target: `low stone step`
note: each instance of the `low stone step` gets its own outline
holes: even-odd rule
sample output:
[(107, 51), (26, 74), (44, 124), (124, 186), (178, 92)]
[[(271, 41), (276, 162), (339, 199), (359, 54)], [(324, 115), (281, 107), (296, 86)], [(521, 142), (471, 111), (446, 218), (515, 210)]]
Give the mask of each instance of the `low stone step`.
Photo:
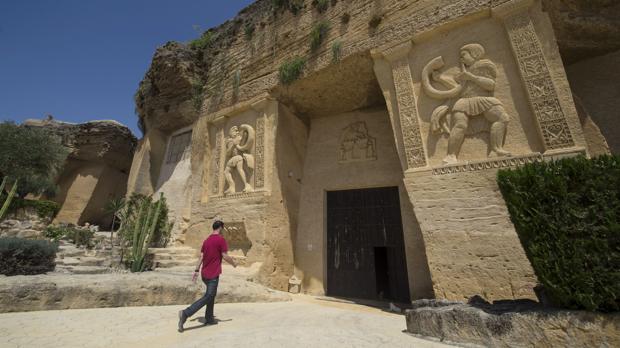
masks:
[(80, 266), (103, 266), (106, 261), (108, 261), (104, 258), (98, 257), (82, 257), (84, 258), (80, 258), (79, 263)]
[(183, 266), (187, 266), (192, 267), (190, 266), (195, 266), (196, 262), (194, 261), (187, 261), (167, 260), (163, 260), (155, 262), (155, 267), (158, 268), (167, 268)]
[(99, 266), (73, 266), (65, 268), (71, 273), (76, 274), (100, 274), (109, 273), (110, 269), (109, 267)]
[(195, 260), (197, 259), (197, 257), (193, 255), (187, 255), (183, 254), (179, 255), (175, 254), (161, 254), (157, 255), (154, 255), (153, 259), (155, 260), (153, 261), (170, 260), (178, 260), (182, 261)]

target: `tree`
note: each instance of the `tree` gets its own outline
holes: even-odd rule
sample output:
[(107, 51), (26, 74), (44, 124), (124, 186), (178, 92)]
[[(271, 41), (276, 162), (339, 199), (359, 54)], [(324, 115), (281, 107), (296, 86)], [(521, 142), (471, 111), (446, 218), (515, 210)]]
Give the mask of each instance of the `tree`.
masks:
[(20, 126), (11, 121), (0, 122), (0, 176), (7, 176), (11, 182), (20, 181), (17, 191), (18, 195), (22, 197), (29, 193), (36, 194), (55, 194), (56, 186), (55, 181), (70, 151), (61, 144), (61, 139), (42, 128)]

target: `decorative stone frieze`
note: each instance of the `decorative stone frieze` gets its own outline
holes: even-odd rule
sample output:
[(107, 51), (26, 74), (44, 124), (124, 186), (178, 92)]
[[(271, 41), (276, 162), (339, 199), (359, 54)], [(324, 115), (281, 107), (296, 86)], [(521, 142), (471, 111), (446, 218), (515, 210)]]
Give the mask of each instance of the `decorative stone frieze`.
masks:
[(542, 138), (545, 150), (553, 150), (576, 146), (565, 115), (561, 107), (558, 94), (553, 84), (549, 68), (544, 56), (542, 46), (528, 11), (533, 1), (527, 0), (509, 2), (493, 9), (493, 14), (503, 20), (513, 52), (518, 64), (521, 77)]

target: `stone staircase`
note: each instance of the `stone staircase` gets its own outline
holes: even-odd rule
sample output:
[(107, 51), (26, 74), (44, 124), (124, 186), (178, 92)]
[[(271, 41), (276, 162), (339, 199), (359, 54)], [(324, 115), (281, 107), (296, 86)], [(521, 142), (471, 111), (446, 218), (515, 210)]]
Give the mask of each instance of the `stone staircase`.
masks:
[(62, 273), (85, 274), (93, 274), (110, 273), (113, 269), (114, 263), (120, 259), (118, 248), (112, 249), (90, 249), (79, 248), (72, 244), (61, 240), (55, 261), (56, 265), (55, 272)]
[(153, 255), (153, 264), (154, 268), (188, 268), (195, 267), (198, 260), (198, 252), (194, 249), (190, 247), (170, 247), (166, 248), (150, 248), (148, 253)]

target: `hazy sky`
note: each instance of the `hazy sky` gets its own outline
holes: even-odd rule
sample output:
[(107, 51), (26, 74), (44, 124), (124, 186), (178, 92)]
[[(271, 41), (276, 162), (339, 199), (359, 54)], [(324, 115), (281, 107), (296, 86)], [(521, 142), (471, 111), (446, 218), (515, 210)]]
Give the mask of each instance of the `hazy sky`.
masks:
[(156, 47), (168, 41), (188, 41), (199, 36), (200, 32), (224, 22), (253, 1), (249, 0), (82, 0), (0, 0), (0, 120), (12, 120), (20, 122), (28, 118), (42, 118), (47, 114), (53, 115), (56, 119), (71, 122), (81, 122), (100, 119), (114, 119), (130, 127), (137, 137), (141, 136), (134, 111), (133, 95), (149, 64)]

